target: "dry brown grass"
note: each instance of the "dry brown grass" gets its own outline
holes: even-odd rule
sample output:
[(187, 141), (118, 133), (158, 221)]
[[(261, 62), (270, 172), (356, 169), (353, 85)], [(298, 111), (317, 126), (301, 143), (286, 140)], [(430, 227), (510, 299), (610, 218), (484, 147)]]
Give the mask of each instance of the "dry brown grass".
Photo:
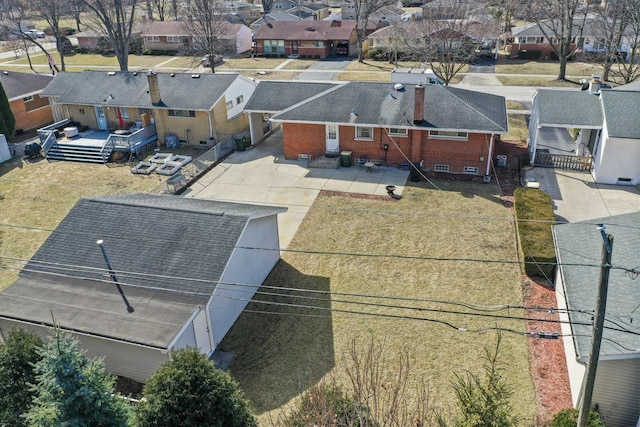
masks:
[(522, 103), (515, 101), (511, 100), (507, 100), (507, 109), (514, 110), (524, 110), (524, 107)]
[(381, 82), (390, 82), (390, 73), (372, 72), (341, 72), (336, 76), (335, 80), (346, 81), (358, 81)]
[(306, 69), (317, 62), (318, 61), (307, 59), (295, 59), (290, 62), (283, 67), (283, 69), (298, 70)]
[[(115, 167), (69, 162), (49, 162), (42, 160), (32, 163), (25, 163), (19, 159), (0, 165), (0, 204), (2, 212), (1, 224), (9, 224), (50, 229), (54, 229), (80, 197), (150, 191), (164, 180), (159, 175), (139, 176), (131, 174), (128, 167)], [(48, 237), (49, 232), (0, 226), (0, 255), (25, 259), (30, 258)], [(16, 272), (12, 270), (0, 269), (0, 289), (4, 289), (16, 279)]]
[(577, 83), (566, 81), (558, 80), (552, 77), (512, 76), (495, 76), (504, 86), (529, 86), (552, 87), (577, 87)]
[[(433, 397), (440, 408), (452, 408), (455, 399), (451, 384), (454, 372), (462, 374), (466, 369), (478, 372), (482, 365), (481, 355), (485, 344), (494, 339), (494, 334), (463, 332), (428, 321), (393, 319), (261, 304), (254, 301), (247, 307), (252, 310), (318, 315), (322, 317), (244, 313), (222, 343), (222, 349), (236, 353), (231, 369), (265, 426), (303, 392), (335, 369), (348, 343), (355, 337), (373, 336), (385, 341), (387, 353), (395, 356), (404, 346), (411, 350), (414, 380), (420, 376), (430, 384)], [(407, 187), (401, 202), (332, 196), (319, 196), (298, 231), (289, 249), (348, 253), (413, 255), (431, 257), (474, 258), (502, 260), (517, 260), (516, 240), (509, 212), (498, 200), (496, 186), (471, 183), (437, 182), (445, 191), (439, 192), (422, 185)], [(391, 296), (473, 302), (477, 304), (522, 304), (519, 265), (409, 259), (302, 253), (285, 253), (266, 281), (266, 285), (377, 295), (367, 302), (391, 303), (381, 296)], [(515, 391), (513, 402), (523, 426), (532, 425), (537, 408), (530, 374), (527, 341), (523, 336), (505, 334), (502, 360), (508, 364), (506, 378)], [(258, 295), (255, 300), (284, 302), (374, 313), (401, 314), (447, 321), (457, 326), (473, 329), (496, 326), (496, 319), (421, 311), (354, 305), (342, 302), (353, 298), (335, 295), (324, 301)], [(434, 309), (454, 309), (450, 305), (412, 301), (394, 302), (399, 304)], [(525, 331), (525, 322), (517, 320), (497, 320), (499, 326)], [(523, 315), (520, 310), (509, 310), (510, 315)], [(496, 217), (505, 220), (488, 220), (479, 217)]]
[(224, 69), (273, 69), (282, 64), (287, 59), (283, 58), (269, 58), (257, 57), (255, 58), (247, 58), (225, 59), (225, 63), (217, 68)]
[(247, 71), (243, 71), (240, 73), (247, 77), (262, 80), (290, 80), (294, 78), (300, 74), (292, 71), (275, 71), (271, 72), (267, 71), (266, 74), (258, 74), (258, 72)]
[[(496, 74), (530, 74), (557, 75), (560, 67), (559, 62), (555, 61), (536, 61), (513, 59), (501, 59), (495, 69)], [(572, 76), (589, 76), (594, 73), (602, 73), (602, 67), (597, 64), (574, 62), (568, 62), (566, 74)]]
[(501, 136), (501, 139), (505, 141), (525, 141), (528, 136), (528, 127), (526, 121), (526, 116), (523, 114), (508, 114), (509, 128), (509, 132), (506, 134)]

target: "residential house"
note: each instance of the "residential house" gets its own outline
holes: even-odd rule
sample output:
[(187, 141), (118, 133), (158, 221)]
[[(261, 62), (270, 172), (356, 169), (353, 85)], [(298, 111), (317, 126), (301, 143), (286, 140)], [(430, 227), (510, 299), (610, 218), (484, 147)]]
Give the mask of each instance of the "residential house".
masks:
[(637, 118), (640, 107), (640, 88), (635, 84), (625, 85), (612, 90), (603, 89), (599, 90), (599, 79), (591, 83), (589, 90), (580, 92), (567, 90), (554, 91), (550, 90), (538, 90), (533, 98), (532, 113), (529, 127), (530, 137), (529, 151), (531, 163), (541, 165), (541, 161), (548, 156), (544, 154), (547, 149), (541, 136), (544, 129), (578, 129), (579, 133), (570, 153), (584, 160), (585, 168), (591, 172), (596, 182), (601, 184), (640, 185), (640, 123)]
[(187, 346), (197, 348), (208, 357), (212, 354), (279, 259), (277, 214), (285, 212), (286, 208), (259, 206), (150, 194), (134, 194), (80, 199), (23, 269), (16, 282), (0, 293), (0, 331), (5, 337), (13, 327), (19, 327), (42, 336), (49, 335), (54, 324), (77, 338), (89, 357), (102, 357), (109, 372), (143, 382), (170, 358), (170, 352)]
[(233, 1), (226, 0), (222, 3), (223, 7), (223, 10), (225, 13), (243, 21), (250, 22), (262, 16), (261, 8), (259, 6), (252, 4), (248, 2), (231, 0)]
[(298, 21), (303, 19), (298, 16), (283, 12), (272, 12), (253, 22), (250, 26), (254, 33), (257, 33), (259, 29), (265, 22), (288, 21)]
[(349, 43), (352, 53), (356, 44), (355, 27), (355, 21), (342, 21), (324, 20), (322, 21), (288, 21), (264, 22), (255, 33), (253, 39), (256, 44), (255, 48), (258, 55), (267, 56), (281, 56), (298, 55), (303, 58), (325, 58), (333, 54), (338, 43)]
[[(75, 33), (69, 36), (69, 38), (73, 45), (78, 46), (78, 48), (91, 51), (113, 52), (113, 49), (104, 33), (94, 30), (87, 30)], [(134, 23), (132, 31), (132, 41), (137, 39), (140, 36), (146, 25), (142, 23)]]
[[(560, 318), (573, 404), (577, 407), (582, 396), (581, 388), (589, 360), (593, 330), (593, 313), (595, 309), (600, 279), (600, 269), (587, 264), (599, 263), (599, 255), (602, 251), (603, 239), (596, 224), (603, 224), (614, 239), (612, 260), (616, 266), (637, 269), (640, 258), (640, 212), (636, 212), (580, 222), (558, 225), (552, 227), (558, 264), (555, 279), (556, 295)], [(640, 416), (640, 343), (637, 311), (640, 304), (640, 294), (637, 281), (633, 274), (620, 269), (612, 269), (609, 273), (605, 320), (591, 405), (596, 406), (606, 426), (635, 426)]]
[(53, 118), (50, 104), (48, 98), (40, 96), (41, 92), (52, 80), (54, 76), (41, 74), (23, 73), (8, 71), (2, 71), (0, 74), (0, 82), (6, 93), (12, 111), (16, 121), (15, 126), (16, 131), (20, 133), (23, 131), (37, 128), (52, 122)]
[[(378, 23), (379, 22), (386, 25), (399, 21), (404, 12), (403, 12), (401, 3), (394, 5), (388, 5), (384, 6), (372, 13), (369, 17), (370, 22)], [(343, 20), (356, 20), (356, 9), (355, 2), (349, 0), (345, 0), (340, 3), (342, 21)]]
[(287, 10), (285, 12), (299, 17), (304, 20), (321, 20), (327, 18), (330, 14), (330, 10), (326, 5), (318, 3), (309, 3), (305, 5), (297, 5)]
[(270, 122), (270, 117), (283, 111), (299, 103), (328, 90), (335, 87), (340, 83), (334, 82), (277, 81), (260, 81), (251, 98), (245, 105), (244, 110), (249, 116), (250, 132), (252, 144), (256, 144), (262, 141), (267, 133), (276, 129), (280, 123)]
[(439, 46), (445, 45), (449, 49), (453, 48), (458, 49), (465, 48), (469, 49), (475, 37), (471, 32), (471, 26), (465, 27), (466, 33), (455, 28), (463, 26), (453, 25), (450, 27), (446, 24), (436, 23), (432, 26), (429, 21), (402, 21), (379, 29), (370, 34), (367, 38), (365, 48), (380, 49), (392, 52), (406, 53), (416, 55), (415, 46), (424, 46), (425, 42), (429, 40)]
[[(194, 48), (194, 37), (189, 32), (183, 22), (173, 21), (154, 21), (140, 34), (144, 37), (144, 49), (179, 52), (181, 51), (188, 52)], [(224, 23), (219, 36), (219, 47), (218, 51), (222, 54), (233, 55), (238, 55), (247, 52), (251, 50), (252, 36), (251, 30), (247, 26), (240, 24)], [(197, 40), (195, 42), (197, 46)]]
[[(234, 135), (249, 130), (248, 118), (242, 111), (246, 101), (251, 97), (257, 83), (239, 74), (199, 74), (84, 71), (80, 73), (59, 73), (41, 94), (51, 99), (56, 120), (71, 119), (79, 125), (88, 128), (96, 135), (105, 135), (102, 139), (98, 138), (97, 144), (102, 148), (113, 131), (140, 127), (144, 115), (150, 116), (153, 133), (162, 144), (170, 134), (184, 144), (211, 144), (217, 141), (229, 139)], [(153, 136), (148, 129), (146, 138)]]
[(456, 173), (482, 176), (490, 173), (490, 160), (494, 155), (494, 142), (496, 135), (507, 133), (506, 101), (503, 97), (440, 85), (403, 86), (385, 83), (350, 82), (333, 88), (298, 104), (272, 117), (271, 120), (282, 124), (285, 159), (317, 158), (326, 154), (334, 155), (342, 151), (351, 151), (354, 158), (374, 160), (383, 164), (399, 166), (410, 160), (428, 171)]

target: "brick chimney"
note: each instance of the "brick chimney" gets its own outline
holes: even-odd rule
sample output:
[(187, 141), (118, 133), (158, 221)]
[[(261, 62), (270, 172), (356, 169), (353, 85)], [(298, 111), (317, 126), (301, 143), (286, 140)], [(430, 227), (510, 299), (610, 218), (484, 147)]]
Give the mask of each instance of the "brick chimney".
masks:
[(423, 122), (424, 118), (425, 94), (425, 86), (420, 83), (415, 86), (414, 99), (414, 124), (420, 124)]
[(157, 106), (161, 105), (162, 103), (157, 73), (153, 71), (149, 71), (147, 75), (148, 84), (149, 88), (149, 92), (151, 99), (152, 105)]

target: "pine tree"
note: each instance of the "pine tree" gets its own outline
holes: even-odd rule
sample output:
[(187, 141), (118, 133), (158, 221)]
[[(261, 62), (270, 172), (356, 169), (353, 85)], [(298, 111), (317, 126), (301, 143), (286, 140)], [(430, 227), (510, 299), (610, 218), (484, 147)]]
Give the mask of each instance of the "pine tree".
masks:
[(140, 427), (161, 425), (166, 427), (181, 426), (242, 427), (253, 427), (257, 425), (248, 403), (236, 382), (226, 373), (215, 368), (214, 364), (196, 349), (188, 348), (174, 353), (170, 361), (161, 366), (144, 386), (144, 399), (138, 407), (137, 419)]
[(9, 102), (5, 90), (0, 82), (0, 134), (5, 134), (8, 140), (13, 133), (15, 129), (15, 118), (10, 108)]
[(35, 381), (34, 364), (41, 358), (37, 351), (43, 344), (42, 339), (31, 333), (16, 328), (10, 332), (5, 343), (0, 346), (0, 425), (23, 426), (25, 420), (20, 416), (27, 411), (34, 396), (31, 386)]
[(101, 360), (88, 359), (80, 348), (77, 339), (55, 328), (47, 344), (40, 352), (42, 359), (35, 364), (36, 380), (34, 388), (36, 395), (32, 407), (26, 416), (28, 426), (51, 427), (64, 425), (73, 426), (107, 426), (122, 427), (127, 426), (130, 418), (130, 409), (127, 402), (114, 392), (115, 378), (105, 372), (104, 364)]

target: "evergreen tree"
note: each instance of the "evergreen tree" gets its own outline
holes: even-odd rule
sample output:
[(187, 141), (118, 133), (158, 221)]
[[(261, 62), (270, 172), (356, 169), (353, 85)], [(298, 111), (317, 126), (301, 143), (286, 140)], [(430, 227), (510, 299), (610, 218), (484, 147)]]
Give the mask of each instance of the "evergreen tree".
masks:
[(171, 360), (166, 363), (149, 379), (144, 388), (144, 399), (138, 407), (137, 416), (140, 427), (163, 425), (167, 427), (180, 426), (252, 427), (257, 425), (248, 403), (237, 383), (226, 373), (215, 368), (214, 364), (196, 349), (186, 348), (173, 354)]
[(99, 360), (88, 359), (79, 347), (77, 339), (55, 328), (53, 335), (40, 353), (42, 359), (35, 364), (36, 380), (34, 388), (36, 395), (32, 407), (26, 416), (28, 425), (40, 427), (73, 426), (95, 427), (100, 426), (127, 426), (130, 418), (130, 409), (127, 402), (114, 392), (115, 378), (105, 372), (104, 363)]
[(16, 328), (10, 332), (5, 343), (0, 345), (0, 425), (23, 426), (25, 420), (20, 416), (27, 411), (34, 396), (31, 386), (35, 381), (34, 365), (40, 358), (38, 350), (43, 344), (41, 338), (33, 334)]
[(10, 108), (9, 102), (5, 90), (0, 82), (0, 134), (5, 134), (8, 140), (12, 135), (15, 129), (15, 119), (13, 113)]

